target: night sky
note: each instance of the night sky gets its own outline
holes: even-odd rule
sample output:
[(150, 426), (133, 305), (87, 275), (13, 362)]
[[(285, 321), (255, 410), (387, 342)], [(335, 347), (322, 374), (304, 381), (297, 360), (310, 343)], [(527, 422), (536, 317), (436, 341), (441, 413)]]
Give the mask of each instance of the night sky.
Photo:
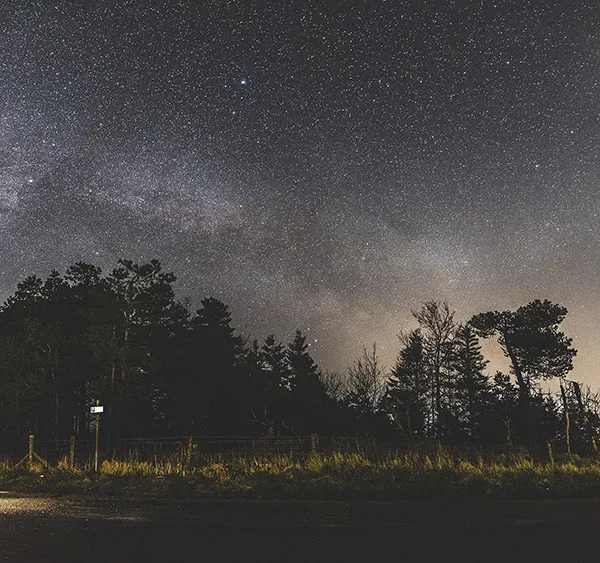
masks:
[(201, 298), (211, 294), (230, 305), (236, 327), (259, 339), (271, 332), (286, 341), (298, 326), (308, 333), (314, 358), (326, 369), (343, 368), (375, 341), (385, 364), (391, 364), (399, 350), (398, 333), (416, 326), (410, 312), (427, 299), (447, 300), (462, 321), (481, 311), (516, 308), (535, 298), (550, 299), (570, 309), (563, 328), (579, 351), (572, 376), (597, 388), (600, 338), (600, 3), (567, 1), (274, 1), (8, 1), (0, 9), (0, 299), (6, 298), (26, 274), (46, 276), (53, 267), (62, 270), (80, 260), (100, 265), (108, 273), (122, 256), (140, 262), (156, 258), (178, 275), (177, 293), (197, 307)]

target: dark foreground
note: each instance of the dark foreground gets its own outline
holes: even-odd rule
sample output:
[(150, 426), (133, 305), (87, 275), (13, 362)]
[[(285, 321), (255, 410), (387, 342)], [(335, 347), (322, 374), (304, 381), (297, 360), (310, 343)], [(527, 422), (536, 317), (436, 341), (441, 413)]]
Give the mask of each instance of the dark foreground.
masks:
[(0, 562), (137, 562), (240, 561), (247, 562), (316, 561), (337, 562), (357, 561), (375, 563), (381, 560), (410, 561), (490, 561), (596, 561), (600, 552), (600, 500), (540, 501), (412, 501), (406, 502), (224, 501), (23, 497), (15, 494), (0, 493)]

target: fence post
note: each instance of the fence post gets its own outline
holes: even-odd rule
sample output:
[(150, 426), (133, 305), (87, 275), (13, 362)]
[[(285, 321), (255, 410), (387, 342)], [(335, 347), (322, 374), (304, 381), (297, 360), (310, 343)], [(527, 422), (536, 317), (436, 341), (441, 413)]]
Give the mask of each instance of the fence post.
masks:
[(69, 461), (69, 467), (70, 469), (74, 469), (75, 463), (75, 437), (73, 434), (70, 439)]
[(570, 419), (569, 412), (565, 410), (565, 421), (566, 419), (565, 430), (566, 438), (567, 452), (570, 456), (571, 454), (571, 450), (570, 429)]
[(554, 467), (555, 463), (554, 457), (553, 454), (552, 446), (550, 442), (547, 442), (547, 448), (549, 460), (552, 467)]
[(19, 467), (27, 462), (28, 468), (30, 472), (33, 468), (33, 463), (34, 457), (44, 466), (49, 469), (49, 466), (47, 462), (37, 454), (35, 453), (34, 448), (34, 435), (30, 433), (29, 438), (28, 453), (14, 466), (15, 468)]
[(30, 433), (29, 438), (28, 460), (28, 464), (30, 470), (31, 469), (33, 465), (34, 451), (34, 435)]
[(317, 452), (319, 440), (318, 439), (318, 435), (314, 433), (310, 435), (311, 445), (311, 454), (316, 454)]
[(567, 450), (567, 454), (571, 455), (570, 427), (570, 419), (567, 400), (565, 389), (561, 382), (560, 387), (563, 403), (564, 412), (565, 420), (565, 434)]
[(191, 462), (193, 447), (193, 438), (194, 437), (190, 436), (188, 438), (186, 452), (186, 468), (189, 468)]

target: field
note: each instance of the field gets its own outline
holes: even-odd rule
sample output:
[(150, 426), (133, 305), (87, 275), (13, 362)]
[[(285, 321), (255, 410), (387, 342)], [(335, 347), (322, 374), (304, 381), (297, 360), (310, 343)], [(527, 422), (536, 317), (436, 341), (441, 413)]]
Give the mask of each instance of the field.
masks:
[(561, 454), (545, 458), (535, 457), (522, 450), (505, 453), (486, 454), (437, 446), (428, 450), (400, 451), (389, 448), (321, 452), (314, 448), (301, 455), (297, 452), (281, 453), (254, 453), (250, 450), (236, 453), (201, 455), (195, 450), (182, 449), (169, 454), (147, 456), (135, 450), (100, 461), (98, 473), (94, 472), (91, 458), (79, 463), (65, 456), (50, 464), (39, 458), (26, 459), (20, 465), (11, 458), (0, 460), (0, 488), (14, 491), (44, 493), (88, 493), (106, 495), (140, 495), (209, 498), (285, 499), (356, 499), (387, 500), (483, 498), (508, 499), (600, 498), (600, 458)]

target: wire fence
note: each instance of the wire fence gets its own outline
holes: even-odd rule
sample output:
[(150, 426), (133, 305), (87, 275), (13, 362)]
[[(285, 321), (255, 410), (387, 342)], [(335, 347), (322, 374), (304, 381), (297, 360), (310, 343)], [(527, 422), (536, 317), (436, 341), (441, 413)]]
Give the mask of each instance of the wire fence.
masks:
[[(297, 462), (305, 461), (312, 454), (330, 455), (337, 453), (344, 455), (358, 454), (373, 461), (381, 461), (394, 456), (409, 454), (436, 456), (442, 452), (442, 446), (436, 441), (385, 440), (361, 437), (320, 437), (314, 434), (308, 436), (286, 437), (274, 437), (188, 436), (184, 437), (119, 439), (110, 444), (101, 445), (99, 451), (101, 459), (147, 461), (151, 462), (170, 460), (195, 465), (199, 465), (242, 458), (259, 458), (285, 456)], [(55, 466), (62, 462), (72, 466), (84, 466), (93, 462), (95, 450), (95, 440), (74, 438), (58, 440), (52, 439), (39, 439), (33, 436), (22, 439), (0, 440), (0, 459), (14, 465), (27, 458), (32, 461), (34, 456), (51, 466)], [(470, 459), (507, 454), (536, 454), (525, 449), (496, 446), (453, 445), (443, 447), (444, 454), (463, 459)], [(537, 453), (546, 456), (546, 448)], [(559, 448), (555, 446), (556, 453), (561, 453)]]
[[(407, 452), (413, 445), (401, 440), (385, 441), (367, 438), (345, 437), (319, 437), (313, 434), (308, 436), (286, 437), (268, 437), (194, 436), (163, 438), (159, 439), (149, 438), (119, 439), (108, 445), (100, 445), (99, 452), (102, 459), (149, 461), (173, 459), (184, 459), (195, 464), (209, 463), (219, 460), (230, 460), (238, 458), (251, 458), (285, 456), (297, 461), (306, 460), (312, 453), (331, 454), (335, 453), (348, 454), (358, 453), (373, 460), (388, 457), (395, 452)], [(29, 438), (4, 440), (0, 439), (0, 459), (15, 464), (33, 452), (50, 465), (56, 465), (62, 461), (79, 466), (87, 464), (93, 460), (95, 449), (95, 440), (74, 438), (58, 440), (52, 439), (40, 439), (30, 436)]]

